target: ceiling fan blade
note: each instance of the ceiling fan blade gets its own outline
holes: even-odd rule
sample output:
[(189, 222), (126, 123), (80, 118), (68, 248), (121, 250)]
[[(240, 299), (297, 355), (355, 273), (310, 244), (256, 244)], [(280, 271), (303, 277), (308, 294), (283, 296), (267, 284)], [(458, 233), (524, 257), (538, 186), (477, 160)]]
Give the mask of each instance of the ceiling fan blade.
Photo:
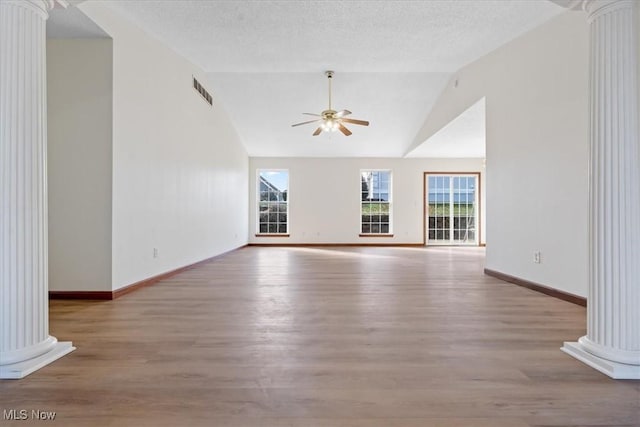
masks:
[(313, 116), (322, 117), (322, 115), (321, 114), (311, 113), (301, 113), (304, 115), (308, 115)]
[(319, 126), (313, 134), (313, 136), (317, 136), (318, 135), (322, 132), (322, 128), (320, 127)]
[(368, 126), (369, 124), (369, 122), (367, 121), (354, 119), (342, 118), (341, 121), (343, 122), (350, 123), (358, 125)]
[(350, 111), (345, 109), (340, 111), (335, 114), (335, 117), (339, 118), (342, 117), (352, 114), (352, 112)]
[(302, 125), (317, 122), (322, 120), (320, 119), (315, 119), (317, 120), (313, 120), (299, 123), (291, 125), (294, 127)]
[(337, 125), (339, 126), (339, 130), (346, 136), (349, 136), (353, 133), (350, 131), (344, 126), (340, 123)]

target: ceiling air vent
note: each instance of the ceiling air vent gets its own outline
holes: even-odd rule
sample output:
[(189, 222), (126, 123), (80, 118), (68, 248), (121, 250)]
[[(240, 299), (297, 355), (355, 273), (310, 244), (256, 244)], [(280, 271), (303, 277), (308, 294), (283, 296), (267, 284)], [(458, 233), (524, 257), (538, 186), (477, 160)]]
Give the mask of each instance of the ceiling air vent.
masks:
[(195, 90), (199, 93), (208, 104), (212, 106), (212, 97), (206, 89), (200, 84), (198, 80), (194, 77), (193, 80), (193, 86)]

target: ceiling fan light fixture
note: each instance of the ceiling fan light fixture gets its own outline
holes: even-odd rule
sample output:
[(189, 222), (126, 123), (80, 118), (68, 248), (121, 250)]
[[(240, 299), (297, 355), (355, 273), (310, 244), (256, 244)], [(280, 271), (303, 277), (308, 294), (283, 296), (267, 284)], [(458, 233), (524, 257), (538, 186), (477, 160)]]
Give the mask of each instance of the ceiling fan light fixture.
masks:
[(327, 118), (322, 124), (321, 126), (324, 132), (334, 132), (338, 129), (339, 125), (337, 121), (331, 118)]
[(336, 111), (332, 109), (331, 97), (332, 93), (331, 81), (334, 73), (333, 71), (326, 71), (325, 74), (328, 78), (329, 90), (329, 108), (320, 114), (310, 113), (304, 113), (302, 114), (316, 116), (321, 118), (292, 125), (294, 127), (315, 122), (321, 122), (319, 126), (313, 134), (313, 136), (317, 136), (322, 132), (335, 132), (339, 130), (346, 136), (349, 136), (353, 133), (344, 126), (343, 122), (348, 123), (365, 126), (369, 125), (368, 121), (344, 118), (344, 116), (350, 115), (352, 111), (346, 110)]

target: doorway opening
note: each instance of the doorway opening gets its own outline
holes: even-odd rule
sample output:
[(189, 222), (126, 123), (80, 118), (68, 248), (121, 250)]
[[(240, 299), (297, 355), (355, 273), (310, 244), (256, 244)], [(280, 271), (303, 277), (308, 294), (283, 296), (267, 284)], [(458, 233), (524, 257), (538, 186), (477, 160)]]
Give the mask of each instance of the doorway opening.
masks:
[(424, 172), (424, 179), (424, 241), (426, 245), (479, 245), (480, 241), (480, 173), (452, 173)]

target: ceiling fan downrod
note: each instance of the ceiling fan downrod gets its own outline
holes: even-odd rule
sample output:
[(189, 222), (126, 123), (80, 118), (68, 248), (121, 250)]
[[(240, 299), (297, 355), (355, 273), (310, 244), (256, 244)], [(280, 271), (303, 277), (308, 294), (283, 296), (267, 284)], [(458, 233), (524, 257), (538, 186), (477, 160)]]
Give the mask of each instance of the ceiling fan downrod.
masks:
[(328, 110), (332, 110), (332, 79), (334, 72), (330, 70), (324, 72), (328, 79), (329, 95), (329, 106)]

